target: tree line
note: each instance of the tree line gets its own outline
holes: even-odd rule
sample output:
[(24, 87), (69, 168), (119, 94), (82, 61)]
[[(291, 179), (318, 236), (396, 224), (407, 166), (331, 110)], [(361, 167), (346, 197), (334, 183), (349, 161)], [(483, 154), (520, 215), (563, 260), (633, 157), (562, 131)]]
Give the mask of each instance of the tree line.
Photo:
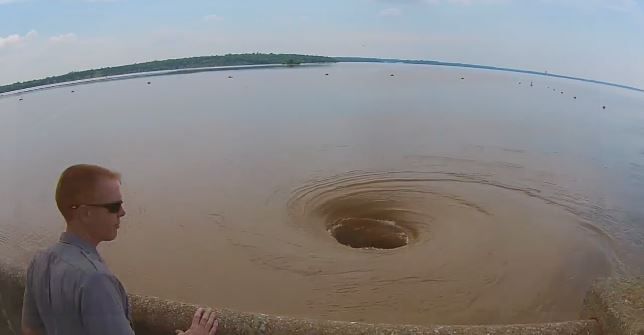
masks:
[(2, 93), (41, 86), (88, 79), (129, 74), (146, 72), (222, 66), (255, 65), (266, 64), (284, 64), (289, 66), (293, 66), (305, 63), (324, 63), (337, 62), (334, 58), (322, 56), (292, 54), (254, 53), (246, 54), (232, 54), (213, 56), (206, 56), (161, 60), (111, 67), (73, 72), (67, 74), (40, 79), (22, 82), (18, 82), (8, 85), (0, 86), (0, 93)]

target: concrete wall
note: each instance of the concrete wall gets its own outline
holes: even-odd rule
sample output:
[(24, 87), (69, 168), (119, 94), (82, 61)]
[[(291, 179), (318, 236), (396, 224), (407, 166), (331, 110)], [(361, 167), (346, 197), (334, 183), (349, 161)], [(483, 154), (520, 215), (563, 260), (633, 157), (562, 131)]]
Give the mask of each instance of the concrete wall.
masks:
[(581, 314), (582, 318), (597, 320), (605, 335), (621, 334), (644, 335), (644, 277), (638, 278), (610, 278), (599, 280), (587, 294), (584, 303), (584, 308)]
[(15, 268), (0, 263), (0, 335), (11, 334), (19, 334), (20, 328), (20, 313), (22, 306), (22, 295), (24, 291), (24, 274)]
[[(400, 334), (411, 335), (430, 334), (434, 335), (449, 334), (477, 335), (482, 334), (543, 334), (591, 335), (610, 334), (631, 334), (644, 335), (642, 324), (644, 309), (644, 277), (636, 280), (626, 281), (603, 281), (590, 293), (587, 299), (589, 307), (584, 310), (586, 320), (528, 325), (470, 326), (434, 326), (424, 327), (408, 325), (379, 325), (362, 323), (312, 320), (239, 312), (226, 309), (216, 309), (220, 322), (219, 335), (238, 334), (278, 334), (282, 335), (327, 334), (383, 334), (391, 335)], [(152, 297), (130, 295), (133, 308), (134, 326), (137, 335), (174, 334), (174, 329), (187, 329), (196, 306)], [(24, 273), (19, 269), (0, 263), (0, 335), (9, 334), (20, 334), (20, 314), (24, 289)], [(627, 309), (624, 313), (622, 301), (625, 294), (632, 294), (634, 298), (628, 298)], [(614, 285), (619, 285), (619, 292), (614, 294), (609, 293)], [(616, 308), (621, 311), (617, 313), (608, 313), (606, 308), (613, 312)], [(605, 301), (614, 298), (622, 299), (619, 301)]]

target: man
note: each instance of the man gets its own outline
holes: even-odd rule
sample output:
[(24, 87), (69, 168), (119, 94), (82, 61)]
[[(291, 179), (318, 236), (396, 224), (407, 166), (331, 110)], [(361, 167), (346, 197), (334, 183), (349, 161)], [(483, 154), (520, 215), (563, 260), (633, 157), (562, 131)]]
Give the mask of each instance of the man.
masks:
[[(58, 243), (35, 256), (28, 268), (22, 315), (22, 335), (134, 335), (131, 325), (131, 312), (126, 292), (119, 280), (110, 272), (95, 247), (103, 241), (111, 241), (116, 238), (121, 219), (125, 214), (120, 188), (120, 175), (105, 168), (93, 165), (74, 165), (65, 170), (60, 177), (56, 190), (56, 203), (66, 222), (66, 231), (62, 234)], [(190, 329), (177, 334), (194, 335), (214, 335), (219, 324), (211, 310), (204, 311), (201, 307), (195, 314)]]

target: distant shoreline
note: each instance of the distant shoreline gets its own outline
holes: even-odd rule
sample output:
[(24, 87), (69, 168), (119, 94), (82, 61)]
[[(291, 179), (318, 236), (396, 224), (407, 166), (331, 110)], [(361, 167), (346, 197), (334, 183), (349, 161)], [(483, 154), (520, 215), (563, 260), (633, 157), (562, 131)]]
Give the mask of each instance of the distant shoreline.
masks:
[(371, 58), (353, 57), (333, 57), (339, 62), (359, 62), (382, 63), (402, 63), (409, 64), (430, 65), (456, 67), (473, 68), (499, 71), (512, 72), (536, 75), (559, 78), (582, 81), (592, 83), (611, 86), (621, 88), (632, 90), (640, 92), (644, 92), (644, 89), (632, 86), (603, 81), (551, 73), (501, 67), (463, 63), (459, 63), (425, 60), (414, 60), (392, 59)]
[(211, 71), (224, 67), (231, 69), (237, 69), (247, 66), (282, 66), (291, 67), (311, 63), (336, 63), (335, 59), (323, 56), (292, 54), (274, 54), (252, 53), (250, 54), (231, 54), (215, 56), (203, 56), (173, 59), (157, 60), (148, 62), (71, 72), (67, 74), (5, 85), (0, 86), (0, 95), (6, 95), (11, 92), (25, 93), (39, 87), (53, 87), (59, 84), (92, 82), (96, 80), (114, 80), (131, 78), (130, 74), (139, 76)]
[[(28, 93), (41, 90), (92, 83), (135, 78), (179, 74), (214, 71), (276, 68), (298, 66), (310, 66), (337, 63), (398, 63), (469, 68), (519, 73), (574, 80), (626, 89), (644, 93), (644, 89), (610, 82), (536, 71), (473, 64), (423, 60), (412, 60), (354, 57), (332, 57), (289, 54), (240, 54), (234, 55), (195, 57), (133, 64), (109, 68), (96, 69), (70, 73), (65, 75), (0, 86), (0, 98)], [(198, 67), (194, 64), (225, 63), (240, 62), (245, 64), (208, 66)], [(119, 74), (102, 76), (99, 74), (114, 72)], [(157, 69), (162, 68), (161, 70), (141, 71), (147, 68)], [(82, 79), (67, 79), (81, 76)]]
[[(129, 79), (160, 76), (168, 75), (207, 72), (239, 70), (265, 69), (276, 68), (287, 68), (292, 66), (282, 64), (262, 64), (258, 65), (221, 66), (217, 67), (191, 68), (172, 70), (167, 70), (147, 72), (141, 72), (114, 76), (102, 77), (73, 81), (63, 82), (54, 84), (37, 86), (25, 89), (0, 93), (0, 98), (12, 96), (44, 90), (56, 88), (81, 85), (85, 84)], [(326, 63), (306, 63), (304, 64), (298, 64), (298, 67), (324, 66)]]

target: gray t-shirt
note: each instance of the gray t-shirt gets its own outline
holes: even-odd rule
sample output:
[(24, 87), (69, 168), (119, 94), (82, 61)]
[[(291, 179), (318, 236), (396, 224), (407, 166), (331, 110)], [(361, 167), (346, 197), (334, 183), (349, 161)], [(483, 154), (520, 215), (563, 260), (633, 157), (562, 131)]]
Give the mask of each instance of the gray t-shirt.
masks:
[(23, 320), (28, 327), (39, 331), (44, 335), (108, 335), (134, 335), (131, 325), (131, 313), (126, 292), (119, 280), (111, 273), (94, 247), (73, 234), (67, 232), (62, 234), (58, 243), (47, 250), (37, 253), (28, 268), (23, 307)]

